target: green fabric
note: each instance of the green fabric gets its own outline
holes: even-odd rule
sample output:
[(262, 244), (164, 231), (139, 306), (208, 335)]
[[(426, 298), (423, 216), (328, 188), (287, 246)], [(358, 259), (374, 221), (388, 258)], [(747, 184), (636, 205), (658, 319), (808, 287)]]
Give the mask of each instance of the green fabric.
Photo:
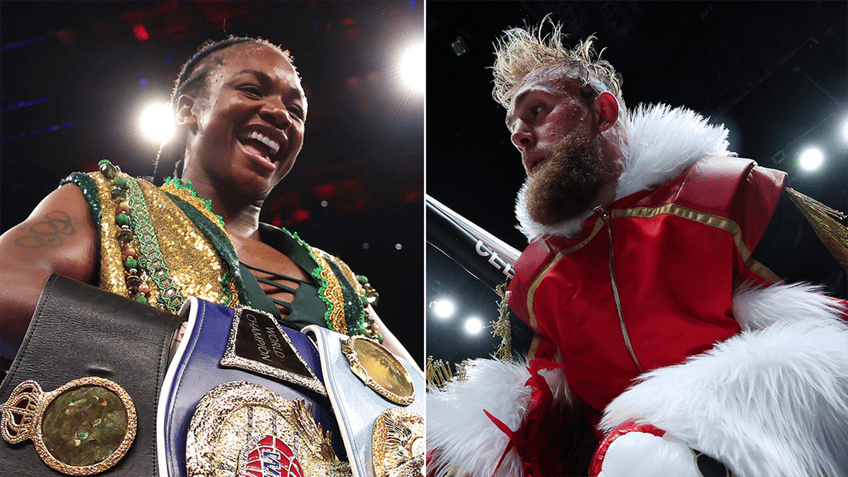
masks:
[(242, 277), (247, 277), (244, 281), (244, 292), (250, 299), (252, 304), (251, 308), (259, 309), (271, 313), (281, 325), (300, 330), (302, 326), (298, 328), (285, 323), (278, 308), (264, 292), (250, 270), (239, 263), (240, 270)]
[[(308, 282), (301, 284), (295, 293), (295, 297), (290, 306), (290, 314), (286, 317), (281, 319), (280, 324), (299, 330), (308, 325), (315, 324), (327, 328), (325, 317), (327, 306), (320, 297), (317, 284), (310, 272), (318, 266), (307, 249), (283, 230), (268, 224), (260, 223), (260, 237), (262, 241), (289, 257), (312, 279)], [(271, 303), (275, 310), (279, 321), (280, 314), (276, 306)], [(340, 276), (340, 282), (346, 283), (345, 277)], [(271, 300), (263, 294), (270, 303)]]
[(70, 183), (77, 185), (81, 190), (89, 205), (91, 215), (97, 229), (100, 230), (101, 218), (102, 215), (97, 187), (93, 179), (87, 174), (79, 172), (74, 172), (60, 182), (60, 186)]

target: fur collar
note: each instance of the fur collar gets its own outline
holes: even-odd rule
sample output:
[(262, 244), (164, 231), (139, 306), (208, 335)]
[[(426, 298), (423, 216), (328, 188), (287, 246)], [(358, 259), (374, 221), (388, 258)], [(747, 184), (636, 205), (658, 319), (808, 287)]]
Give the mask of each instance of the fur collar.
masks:
[[(687, 167), (700, 158), (709, 155), (736, 155), (728, 151), (727, 130), (724, 125), (716, 126), (708, 124), (708, 119), (686, 108), (674, 108), (660, 104), (648, 106), (641, 105), (631, 113), (626, 124), (629, 151), (625, 168), (618, 181), (616, 192), (616, 200), (665, 183), (677, 176)], [(576, 218), (551, 226), (545, 226), (531, 219), (526, 209), (525, 197), (527, 186), (526, 181), (518, 194), (515, 211), (519, 223), (517, 227), (529, 240), (542, 235), (573, 236), (581, 230), (583, 222), (593, 214), (588, 210)]]

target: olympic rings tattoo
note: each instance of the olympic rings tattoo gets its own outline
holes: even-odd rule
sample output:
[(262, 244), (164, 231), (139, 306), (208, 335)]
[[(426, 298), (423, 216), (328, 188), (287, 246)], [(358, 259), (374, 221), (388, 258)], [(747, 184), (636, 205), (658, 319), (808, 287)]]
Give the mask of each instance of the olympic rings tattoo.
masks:
[(76, 232), (69, 215), (61, 211), (47, 212), (45, 221), (34, 223), (29, 229), (31, 235), (27, 235), (17, 238), (15, 242), (18, 246), (29, 248), (55, 247), (64, 244), (63, 236), (73, 236)]

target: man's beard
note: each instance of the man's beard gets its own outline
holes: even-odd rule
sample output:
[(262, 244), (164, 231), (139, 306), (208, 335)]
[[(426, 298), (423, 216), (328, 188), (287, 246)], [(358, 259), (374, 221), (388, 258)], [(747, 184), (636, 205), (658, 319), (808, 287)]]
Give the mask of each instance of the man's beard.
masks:
[(600, 136), (590, 137), (587, 132), (576, 132), (562, 140), (546, 154), (549, 158), (526, 182), (524, 196), (527, 211), (533, 220), (543, 225), (553, 225), (575, 218), (588, 209), (601, 187), (614, 178), (614, 174), (607, 169), (601, 149)]

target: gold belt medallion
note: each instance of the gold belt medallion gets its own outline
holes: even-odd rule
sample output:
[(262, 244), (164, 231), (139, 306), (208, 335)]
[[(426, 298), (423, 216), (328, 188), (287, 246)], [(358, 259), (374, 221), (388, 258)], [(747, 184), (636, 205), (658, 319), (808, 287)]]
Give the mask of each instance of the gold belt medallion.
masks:
[(425, 458), (424, 433), (424, 420), (421, 415), (407, 409), (391, 408), (382, 412), (375, 422), (372, 438), (372, 448), (373, 452), (372, 461), (376, 477), (416, 477), (421, 476)]
[(248, 477), (282, 476), (301, 477), (336, 476), (352, 476), (349, 464), (338, 459), (332, 447), (329, 432), (325, 434), (320, 424), (315, 422), (310, 405), (303, 400), (286, 400), (276, 393), (258, 384), (242, 381), (220, 384), (207, 393), (200, 401), (192, 418), (186, 442), (186, 468), (188, 476), (217, 477), (229, 476)]
[(32, 440), (40, 457), (48, 466), (62, 473), (77, 476), (91, 475), (105, 471), (116, 464), (127, 452), (135, 437), (137, 426), (137, 418), (134, 404), (125, 390), (115, 382), (100, 377), (84, 377), (70, 382), (51, 392), (43, 392), (37, 381), (27, 380), (17, 386), (6, 403), (0, 405), (2, 433), (3, 439), (13, 445), (28, 439)]
[(368, 386), (390, 401), (403, 405), (408, 405), (414, 402), (415, 398), (414, 387), (410, 376), (407, 371), (392, 353), (375, 341), (361, 336), (350, 337), (342, 340), (342, 350), (350, 364), (352, 372)]

